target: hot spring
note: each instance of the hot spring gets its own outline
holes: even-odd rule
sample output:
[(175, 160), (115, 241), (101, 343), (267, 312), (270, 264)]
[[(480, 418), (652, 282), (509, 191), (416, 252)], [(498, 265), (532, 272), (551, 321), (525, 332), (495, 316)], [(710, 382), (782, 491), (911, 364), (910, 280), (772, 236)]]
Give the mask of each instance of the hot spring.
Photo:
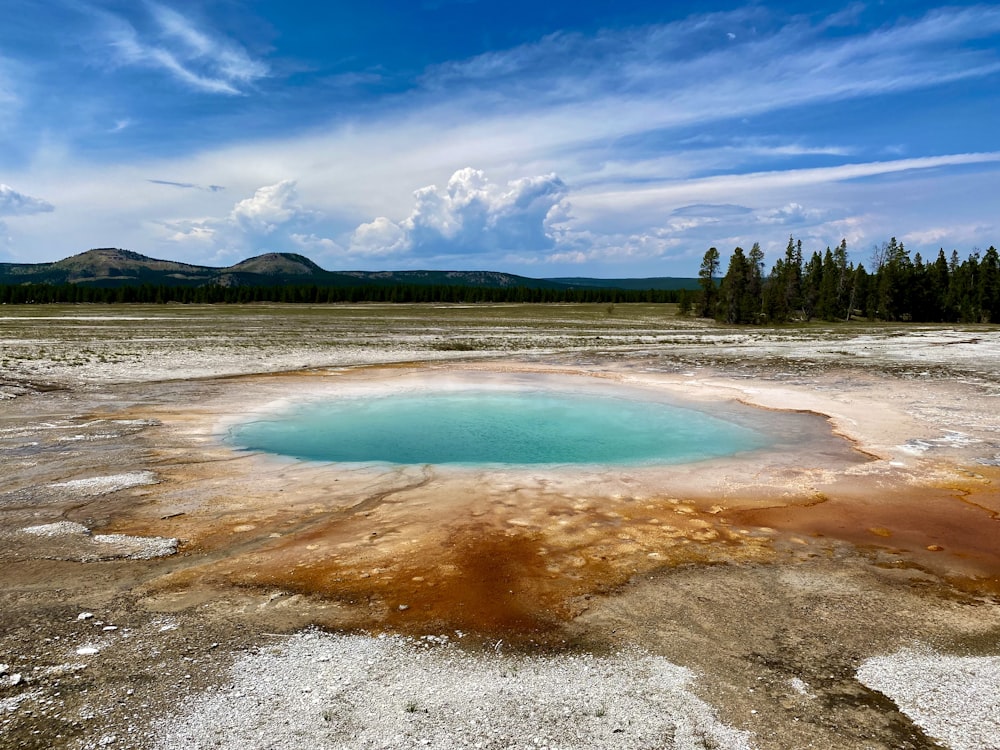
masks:
[(475, 387), (427, 389), (397, 393), (359, 393), (287, 404), (229, 428), (227, 441), (241, 448), (312, 461), (409, 465), (426, 464), (462, 466), (593, 465), (635, 466), (688, 463), (773, 447), (775, 438), (753, 423), (752, 413), (712, 413), (707, 408), (643, 398), (623, 387), (602, 389), (564, 390)]

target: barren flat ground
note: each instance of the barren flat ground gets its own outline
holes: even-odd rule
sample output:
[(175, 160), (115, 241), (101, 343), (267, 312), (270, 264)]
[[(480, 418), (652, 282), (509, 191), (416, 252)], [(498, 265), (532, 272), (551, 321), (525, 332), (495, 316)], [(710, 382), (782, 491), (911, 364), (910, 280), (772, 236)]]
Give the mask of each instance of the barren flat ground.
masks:
[[(948, 748), (962, 750), (1000, 746), (1000, 326), (844, 325), (737, 329), (676, 317), (669, 305), (283, 306), (158, 306), (0, 307), (0, 748)], [(235, 450), (223, 440), (228, 426), (280, 405), (346, 393), (388, 393), (459, 384), (552, 387), (564, 392), (616, 389), (757, 414), (784, 436), (769, 450), (680, 466), (462, 469), (314, 464)]]

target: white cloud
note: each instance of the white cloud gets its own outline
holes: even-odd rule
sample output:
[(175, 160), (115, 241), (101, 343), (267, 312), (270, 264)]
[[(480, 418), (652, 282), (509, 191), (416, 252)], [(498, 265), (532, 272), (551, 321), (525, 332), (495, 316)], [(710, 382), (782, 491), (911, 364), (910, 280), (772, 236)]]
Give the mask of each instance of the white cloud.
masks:
[(708, 201), (723, 201), (742, 198), (764, 190), (785, 190), (837, 183), (871, 177), (944, 167), (995, 163), (1000, 162), (1000, 152), (969, 153), (886, 161), (849, 164), (839, 166), (737, 174), (729, 174), (697, 179), (677, 180), (650, 187), (642, 186), (635, 189), (606, 192), (593, 191), (573, 196), (574, 207), (578, 212), (607, 213), (647, 207), (659, 207), (679, 201), (699, 200)]
[(796, 202), (791, 202), (781, 207), (760, 212), (757, 216), (757, 220), (762, 224), (773, 225), (797, 225), (816, 221), (822, 216), (822, 212), (814, 209), (808, 209)]
[(47, 201), (18, 192), (8, 185), (0, 183), (0, 216), (20, 216), (54, 211), (54, 207)]
[(217, 36), (213, 37), (195, 27), (190, 20), (174, 10), (159, 4), (150, 3), (153, 14), (160, 26), (164, 37), (177, 40), (187, 49), (186, 58), (191, 61), (201, 61), (216, 72), (225, 81), (247, 83), (269, 75), (269, 69), (264, 63), (251, 59), (246, 50), (234, 42)]
[(972, 223), (968, 224), (953, 224), (928, 227), (903, 234), (900, 238), (907, 245), (932, 246), (944, 242), (951, 244), (958, 242), (976, 241), (976, 239), (985, 235), (995, 235), (997, 229), (994, 225), (979, 223)]
[(385, 254), (406, 251), (424, 255), (477, 255), (485, 252), (510, 251), (528, 252), (550, 248), (555, 244), (556, 222), (565, 218), (567, 186), (554, 174), (511, 180), (504, 187), (489, 180), (483, 171), (467, 167), (455, 172), (443, 189), (431, 184), (414, 192), (415, 204), (408, 218), (397, 224), (384, 217), (357, 227), (350, 246), (360, 252)]
[(242, 93), (246, 86), (269, 75), (268, 65), (252, 58), (247, 51), (239, 44), (218, 34), (197, 28), (192, 21), (174, 10), (155, 3), (147, 3), (155, 26), (151, 32), (142, 35), (133, 24), (122, 17), (105, 11), (95, 11), (103, 23), (103, 32), (116, 54), (118, 64), (152, 67), (167, 71), (176, 79), (194, 88), (205, 92), (235, 95)]
[[(257, 188), (251, 196), (239, 201), (224, 215), (193, 218), (173, 218), (153, 222), (160, 239), (166, 242), (194, 247), (203, 253), (205, 248), (215, 249), (218, 257), (229, 257), (242, 252), (249, 252), (268, 245), (280, 245), (288, 242), (303, 245), (308, 242), (314, 247), (322, 247), (324, 241), (314, 235), (308, 235), (296, 230), (313, 220), (315, 213), (299, 205), (295, 180), (284, 180), (277, 183)], [(160, 180), (144, 180), (152, 185), (179, 188), (178, 194), (207, 191), (210, 195), (219, 191), (192, 184)]]
[(230, 215), (230, 221), (245, 229), (267, 234), (272, 232), (280, 225), (308, 214), (305, 210), (296, 203), (298, 197), (295, 180), (284, 180), (275, 184), (258, 188), (252, 197), (242, 200), (235, 205)]
[(302, 249), (308, 251), (317, 251), (321, 254), (330, 255), (340, 255), (344, 253), (344, 249), (341, 244), (332, 239), (318, 236), (314, 234), (308, 234), (292, 233), (289, 238), (298, 246)]
[(166, 230), (165, 239), (170, 242), (181, 243), (197, 243), (203, 245), (209, 245), (214, 243), (218, 234), (211, 219), (196, 219), (192, 220), (167, 221), (159, 222), (159, 226)]
[[(734, 118), (819, 102), (907, 90), (989, 75), (1000, 69), (995, 53), (974, 45), (958, 46), (958, 42), (1000, 32), (1000, 9), (982, 8), (934, 11), (921, 19), (860, 36), (825, 39), (823, 25), (811, 26), (801, 18), (773, 31), (774, 17), (761, 7), (699, 16), (670, 24), (604, 32), (594, 37), (572, 34), (555, 34), (535, 43), (431, 68), (424, 81), (429, 91), (446, 91), (453, 100), (458, 92), (483, 112), (500, 115), (509, 103), (538, 102), (533, 114), (565, 141), (585, 142), (593, 138)], [(754, 27), (761, 24), (759, 32), (722, 43), (727, 25)]]
[(411, 247), (404, 229), (385, 217), (378, 217), (371, 222), (362, 224), (355, 229), (350, 241), (350, 253), (364, 256), (398, 255), (408, 251)]

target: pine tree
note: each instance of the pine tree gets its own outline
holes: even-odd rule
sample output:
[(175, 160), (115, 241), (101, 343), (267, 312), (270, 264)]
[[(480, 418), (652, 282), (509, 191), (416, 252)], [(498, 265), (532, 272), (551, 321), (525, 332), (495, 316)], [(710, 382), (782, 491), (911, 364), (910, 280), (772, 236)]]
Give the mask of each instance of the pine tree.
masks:
[(828, 321), (833, 320), (835, 316), (834, 310), (836, 305), (836, 285), (837, 281), (834, 269), (832, 252), (828, 245), (825, 251), (821, 267), (821, 276), (816, 301), (815, 313), (818, 318)]
[(760, 322), (764, 314), (764, 282), (763, 278), (764, 262), (764, 253), (759, 243), (755, 242), (750, 251), (748, 258), (748, 279), (745, 303), (747, 309), (744, 314), (750, 322)]
[(823, 259), (819, 252), (814, 252), (804, 269), (802, 282), (801, 307), (803, 318), (807, 321), (811, 320), (815, 314), (823, 277)]
[(699, 273), (699, 284), (701, 288), (701, 301), (699, 312), (700, 317), (714, 317), (717, 305), (718, 293), (715, 280), (718, 276), (720, 265), (720, 258), (718, 250), (714, 247), (710, 247), (703, 258)]
[(991, 246), (984, 254), (979, 267), (978, 292), (980, 316), (981, 322), (1000, 322), (1000, 258), (995, 247)]
[(741, 247), (736, 247), (731, 256), (727, 272), (722, 281), (716, 315), (716, 319), (729, 323), (746, 323), (751, 321), (744, 318), (744, 300), (747, 294), (748, 270), (748, 261)]

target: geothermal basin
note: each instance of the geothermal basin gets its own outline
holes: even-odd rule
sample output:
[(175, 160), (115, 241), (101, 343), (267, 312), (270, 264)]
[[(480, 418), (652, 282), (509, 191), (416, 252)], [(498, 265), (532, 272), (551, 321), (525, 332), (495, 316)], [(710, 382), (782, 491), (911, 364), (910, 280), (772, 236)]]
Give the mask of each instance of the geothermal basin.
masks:
[(151, 583), (151, 597), (195, 601), (203, 588), (275, 589), (319, 602), (314, 622), (337, 628), (385, 628), (405, 632), (454, 631), (539, 641), (579, 613), (585, 596), (620, 584), (642, 571), (693, 562), (766, 560), (774, 552), (773, 531), (735, 521), (732, 515), (764, 506), (811, 506), (822, 496), (822, 486), (873, 460), (816, 413), (749, 406), (726, 394), (658, 379), (544, 371), (421, 366), (255, 377), (184, 413), (167, 414), (155, 442), (189, 455), (192, 444), (199, 445), (198, 461), (180, 460), (161, 447), (174, 475), (156, 490), (156, 503), (115, 522), (119, 533), (177, 537), (198, 560)]
[(226, 441), (239, 447), (307, 460), (349, 463), (422, 464), (467, 466), (652, 466), (687, 463), (760, 450), (799, 446), (803, 440), (828, 438), (829, 430), (816, 416), (770, 412), (737, 404), (687, 404), (660, 391), (605, 383), (590, 383), (584, 378), (519, 375), (455, 378), (427, 382), (395, 383), (390, 387), (345, 388), (329, 397), (276, 403), (253, 419), (229, 427)]
[[(954, 750), (984, 745), (948, 737), (994, 737), (995, 680), (973, 681), (969, 671), (996, 659), (998, 555), (997, 334), (991, 330), (748, 332), (694, 326), (698, 337), (658, 331), (664, 345), (636, 344), (632, 321), (620, 349), (555, 352), (489, 352), (455, 361), (419, 364), (387, 346), (380, 327), (376, 354), (329, 330), (332, 321), (355, 311), (337, 308), (303, 315), (298, 330), (343, 346), (290, 353), (284, 327), (272, 350), (230, 345), (197, 356), (186, 327), (182, 345), (167, 350), (152, 337), (145, 359), (74, 369), (58, 358), (23, 360), (53, 381), (54, 391), (13, 383), (1, 415), (4, 594), (3, 733), (27, 747), (101, 746), (114, 733), (127, 748), (194, 746), (199, 729), (174, 715), (184, 697), (221, 701), (200, 741), (234, 748), (254, 745), (229, 719), (330, 737), (348, 720), (354, 695), (341, 681), (352, 665), (398, 663), (406, 672), (369, 673), (364, 684), (385, 687), (382, 715), (364, 724), (369, 732), (422, 731), (439, 721), (441, 737), (463, 736), (469, 725), (443, 706), (459, 695), (440, 671), (415, 672), (422, 659), (446, 658), (460, 687), (478, 680), (477, 658), (497, 672), (491, 683), (504, 693), (491, 710), (512, 723), (491, 730), (510, 741), (586, 730), (590, 747), (615, 745), (628, 710), (591, 680), (572, 677), (574, 703), (552, 702), (551, 681), (530, 692), (537, 669), (568, 664), (614, 676), (655, 701), (638, 666), (655, 657), (694, 671), (694, 687), (726, 723), (752, 734), (754, 747), (932, 748), (916, 721)], [(356, 400), (368, 403), (439, 397), (567, 396), (575, 406), (597, 400), (683, 408), (687, 418), (669, 424), (670, 435), (707, 416), (764, 436), (765, 443), (672, 463), (666, 458), (517, 463), (492, 457), (449, 463), (439, 457), (356, 461), (273, 453), (232, 442), (240, 427)], [(948, 678), (921, 666), (936, 694), (956, 701), (910, 721), (900, 659), (930, 664), (920, 644), (961, 661)], [(177, 741), (155, 742), (136, 710), (148, 704)], [(174, 540), (174, 555), (135, 556), (138, 546)], [(245, 662), (250, 688), (228, 673), (233, 659)], [(431, 328), (426, 357), (459, 357), (438, 347)], [(299, 662), (289, 650), (299, 639), (312, 645)], [(36, 345), (35, 323), (26, 323), (25, 352)], [(211, 342), (228, 316), (212, 311)], [(82, 350), (73, 321), (66, 351)], [(387, 662), (380, 649), (411, 643)], [(521, 713), (544, 705), (564, 716)], [(388, 313), (426, 323), (410, 309)], [(321, 638), (308, 624), (342, 635)], [(494, 444), (499, 416), (487, 420)], [(382, 355), (399, 363), (371, 367)]]

